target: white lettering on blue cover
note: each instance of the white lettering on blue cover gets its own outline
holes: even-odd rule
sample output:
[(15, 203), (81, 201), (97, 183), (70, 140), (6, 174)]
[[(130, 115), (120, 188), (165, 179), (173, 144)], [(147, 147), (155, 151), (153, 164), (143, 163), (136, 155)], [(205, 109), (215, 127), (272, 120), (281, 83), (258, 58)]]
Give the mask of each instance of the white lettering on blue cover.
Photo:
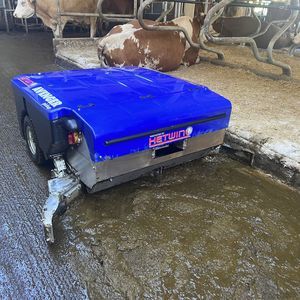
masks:
[(62, 102), (46, 90), (42, 87), (38, 87), (31, 89), (44, 100), (52, 107), (54, 108), (62, 104)]

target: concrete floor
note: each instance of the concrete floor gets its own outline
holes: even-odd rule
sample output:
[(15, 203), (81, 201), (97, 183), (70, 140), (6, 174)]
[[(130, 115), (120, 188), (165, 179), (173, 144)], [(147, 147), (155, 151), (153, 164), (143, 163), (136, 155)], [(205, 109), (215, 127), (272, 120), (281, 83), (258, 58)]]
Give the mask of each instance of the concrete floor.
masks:
[[(300, 90), (300, 57), (290, 57), (286, 54), (278, 53), (274, 54), (275, 59), (288, 63), (292, 67), (293, 78), (288, 80), (279, 76), (281, 69), (270, 65), (261, 63), (255, 60), (251, 52), (247, 47), (231, 46), (218, 46), (225, 54), (225, 62), (222, 66), (202, 60), (199, 64), (189, 67), (182, 67), (178, 70), (169, 73), (170, 74), (190, 81), (199, 84), (205, 85), (224, 96), (232, 101), (233, 109), (230, 126), (227, 132), (226, 144), (235, 149), (245, 151), (254, 154), (253, 165), (273, 174), (296, 188), (300, 188), (300, 102), (299, 98)], [(97, 39), (88, 42), (78, 39), (69, 39), (62, 42), (58, 42), (56, 48), (56, 55), (60, 64), (80, 68), (96, 68), (100, 66), (97, 55)], [(204, 52), (199, 53), (207, 58), (212, 60), (212, 56)]]
[(55, 225), (57, 244), (49, 248), (45, 242), (41, 222), (41, 212), (47, 192), (47, 182), (51, 167), (38, 168), (29, 159), (24, 142), (19, 133), (10, 81), (13, 76), (22, 73), (55, 70), (59, 68), (54, 62), (50, 35), (33, 32), (29, 35), (0, 33), (0, 140), (0, 299), (146, 299), (175, 297), (184, 299), (191, 298), (257, 298), (266, 299), (299, 298), (299, 210), (298, 193), (247, 167), (223, 156), (212, 157), (168, 170), (166, 176), (141, 179), (98, 194), (84, 195), (76, 201), (63, 217)]
[(16, 121), (15, 106), (10, 81), (13, 76), (21, 73), (42, 71), (59, 69), (57, 65), (53, 64), (54, 58), (51, 52), (51, 40), (48, 35), (39, 36), (40, 43), (36, 43), (35, 35), (28, 36), (17, 34), (8, 35), (0, 32), (0, 101), (1, 105), (0, 114), (0, 135), (1, 139), (0, 148), (1, 157), (0, 166), (0, 299), (46, 299), (44, 294), (48, 295), (48, 299), (86, 299), (85, 288), (71, 269), (67, 260), (55, 251), (49, 251), (42, 234), (41, 217), (42, 206), (47, 192), (47, 181), (49, 174), (49, 169), (39, 169), (29, 160), (25, 149), (25, 145), (19, 133), (19, 129)]

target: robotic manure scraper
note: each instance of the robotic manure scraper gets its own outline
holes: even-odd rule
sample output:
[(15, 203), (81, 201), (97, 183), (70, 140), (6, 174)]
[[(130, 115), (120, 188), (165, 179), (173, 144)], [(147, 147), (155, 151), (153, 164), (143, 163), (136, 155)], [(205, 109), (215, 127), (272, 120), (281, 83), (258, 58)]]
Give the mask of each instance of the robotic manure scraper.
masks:
[(65, 211), (69, 203), (79, 194), (82, 187), (89, 193), (97, 192), (136, 178), (151, 171), (172, 166), (199, 158), (223, 143), (225, 130), (228, 126), (231, 112), (231, 102), (203, 86), (196, 85), (155, 71), (134, 67), (65, 71), (20, 75), (14, 78), (12, 82), (21, 134), (25, 138), (30, 156), (35, 163), (41, 164), (46, 160), (54, 160), (53, 178), (48, 181), (49, 195), (44, 206), (43, 219), (47, 242), (54, 243), (54, 237), (52, 221), (54, 216), (61, 214)]

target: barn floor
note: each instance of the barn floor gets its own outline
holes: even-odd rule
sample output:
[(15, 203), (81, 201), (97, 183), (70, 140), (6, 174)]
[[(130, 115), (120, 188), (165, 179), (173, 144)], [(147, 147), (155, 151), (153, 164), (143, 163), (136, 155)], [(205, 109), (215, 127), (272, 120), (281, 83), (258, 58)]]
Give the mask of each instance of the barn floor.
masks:
[[(231, 122), (226, 141), (228, 145), (237, 149), (242, 149), (255, 154), (253, 164), (276, 175), (295, 186), (300, 186), (300, 108), (300, 57), (290, 57), (284, 53), (275, 52), (274, 57), (291, 65), (293, 73), (293, 79), (280, 77), (281, 69), (270, 65), (261, 63), (255, 60), (250, 49), (239, 46), (217, 46), (225, 52), (225, 62), (220, 62), (215, 60), (213, 56), (205, 52), (200, 53), (202, 59), (199, 64), (187, 68), (182, 66), (179, 70), (169, 73), (196, 83), (205, 85), (231, 100), (233, 105), (233, 112)], [(99, 66), (96, 47), (98, 40), (91, 40), (87, 43), (79, 39), (73, 39), (66, 42), (56, 42), (56, 56), (59, 64), (82, 68), (93, 68)]]
[[(33, 73), (60, 69), (54, 62), (52, 47), (52, 37), (49, 33), (31, 32), (28, 36), (19, 32), (8, 34), (0, 32), (0, 92), (1, 98), (0, 121), (0, 154), (0, 299), (191, 299), (300, 299), (300, 225), (299, 220), (300, 210), (299, 193), (256, 170), (220, 154), (214, 155), (166, 170), (162, 175), (145, 177), (99, 193), (91, 194), (84, 193), (73, 203), (64, 216), (55, 221), (56, 244), (47, 248), (41, 223), (41, 214), (47, 193), (47, 181), (50, 177), (51, 164), (40, 168), (31, 162), (26, 151), (25, 142), (20, 135), (10, 81), (16, 74)], [(198, 70), (199, 65), (187, 70), (194, 70), (198, 80), (204, 80)], [(240, 113), (235, 107), (234, 115)], [(209, 72), (205, 79), (210, 80)], [(184, 69), (178, 71), (180, 76)]]
[[(252, 55), (250, 50), (244, 47), (222, 46), (226, 61), (224, 66), (219, 66), (204, 60), (197, 65), (188, 68), (182, 67), (171, 74), (193, 82), (205, 85), (231, 100), (233, 105), (233, 112), (226, 142), (234, 147), (240, 146), (255, 153), (254, 164), (287, 179), (293, 184), (299, 186), (300, 156), (300, 79), (300, 57), (289, 57), (284, 54), (275, 53), (275, 57), (290, 64), (293, 70), (293, 79), (285, 79), (278, 76), (277, 79), (272, 79), (266, 75), (281, 74), (281, 69), (257, 62)], [(256, 72), (261, 75), (255, 74), (252, 70)]]

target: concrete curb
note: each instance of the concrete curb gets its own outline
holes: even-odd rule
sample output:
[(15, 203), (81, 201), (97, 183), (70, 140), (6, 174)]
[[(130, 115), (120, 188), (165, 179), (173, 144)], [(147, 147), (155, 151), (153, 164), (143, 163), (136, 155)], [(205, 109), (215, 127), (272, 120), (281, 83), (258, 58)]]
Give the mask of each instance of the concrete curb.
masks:
[(251, 165), (260, 169), (274, 176), (295, 188), (300, 189), (300, 176), (299, 163), (295, 162), (287, 163), (287, 158), (281, 154), (274, 151), (266, 146), (262, 143), (257, 141), (252, 141), (240, 136), (233, 132), (229, 129), (226, 133), (225, 138), (225, 145), (234, 150), (234, 156), (238, 158), (245, 157), (244, 153), (251, 153), (252, 157), (248, 159), (249, 164), (251, 159)]

